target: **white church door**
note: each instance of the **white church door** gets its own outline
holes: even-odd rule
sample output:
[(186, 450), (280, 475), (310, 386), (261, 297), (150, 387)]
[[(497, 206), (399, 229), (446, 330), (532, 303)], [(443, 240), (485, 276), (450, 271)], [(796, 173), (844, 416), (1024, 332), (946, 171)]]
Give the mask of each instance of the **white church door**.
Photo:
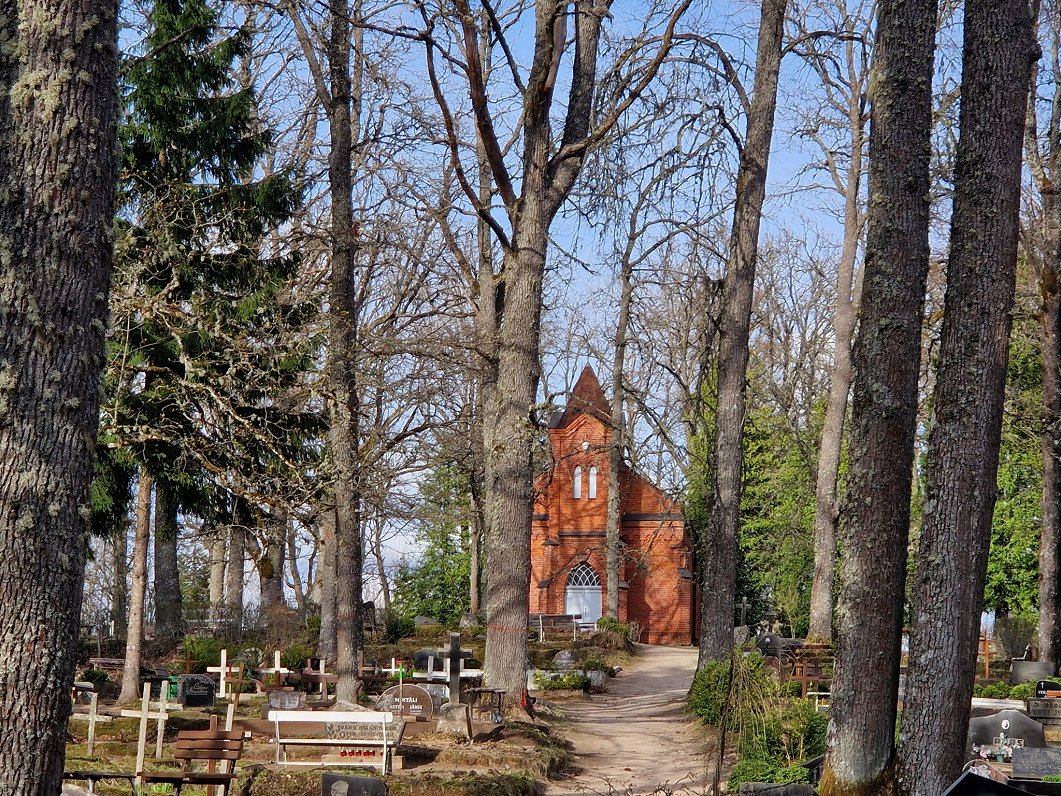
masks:
[(581, 563), (571, 571), (568, 577), (565, 593), (565, 614), (576, 615), (581, 615), (580, 623), (587, 624), (594, 624), (602, 615), (602, 592), (600, 579), (594, 570), (586, 563)]

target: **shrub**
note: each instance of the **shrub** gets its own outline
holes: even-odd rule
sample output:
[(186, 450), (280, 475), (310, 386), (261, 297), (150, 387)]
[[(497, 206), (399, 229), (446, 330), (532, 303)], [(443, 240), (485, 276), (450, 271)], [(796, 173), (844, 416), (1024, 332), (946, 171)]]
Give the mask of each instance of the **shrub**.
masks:
[(214, 637), (196, 636), (186, 636), (183, 642), (184, 656), (192, 662), (192, 671), (199, 673), (205, 672), (207, 666), (219, 666), (222, 646), (220, 640)]
[(1023, 657), (1026, 647), (1035, 642), (1037, 635), (1037, 621), (1033, 615), (1023, 614), (1011, 614), (1006, 616), (1000, 616), (996, 618), (993, 632), (994, 641), (1001, 647), (1006, 658), (1016, 658)]
[(314, 650), (311, 646), (299, 643), (295, 643), (282, 652), (281, 661), (283, 667), (296, 671), (301, 671), (309, 658), (313, 656)]
[(100, 669), (90, 668), (81, 673), (80, 678), (81, 681), (90, 682), (95, 686), (97, 692), (101, 690), (103, 684), (108, 682), (109, 678), (106, 672)]
[(588, 690), (590, 685), (590, 678), (586, 675), (576, 670), (559, 675), (553, 675), (547, 672), (536, 672), (533, 678), (533, 682), (536, 688), (543, 691), (562, 690)]
[(974, 697), (996, 699), (1010, 699), (1011, 687), (1006, 683), (1002, 681), (985, 685), (978, 684), (974, 685)]
[(611, 617), (602, 617), (595, 622), (597, 629), (603, 631), (609, 631), (629, 636), (630, 632), (630, 625), (622, 623)]
[[(736, 655), (731, 661), (713, 661), (696, 673), (689, 693), (688, 704), (691, 711), (712, 726), (720, 726), (724, 716), (728, 716), (727, 729), (738, 729), (752, 725), (756, 718), (761, 719), (770, 703), (777, 696), (777, 685), (760, 655), (754, 653), (747, 656)], [(731, 667), (734, 675), (734, 683), (731, 695), (730, 682)]]
[(1016, 699), (1025, 700), (1035, 697), (1036, 683), (1034, 681), (1017, 685), (1011, 687), (1009, 695), (1009, 699)]
[(411, 636), (416, 632), (415, 624), (412, 618), (400, 615), (394, 612), (390, 612), (385, 616), (384, 625), (383, 642), (392, 644)]

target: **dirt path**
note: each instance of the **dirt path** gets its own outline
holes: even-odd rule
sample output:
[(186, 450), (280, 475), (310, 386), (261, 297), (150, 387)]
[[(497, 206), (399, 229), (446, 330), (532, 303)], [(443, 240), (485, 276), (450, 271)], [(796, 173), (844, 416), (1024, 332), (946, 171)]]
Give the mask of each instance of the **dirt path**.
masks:
[(704, 789), (708, 772), (708, 737), (703, 727), (682, 711), (696, 665), (697, 651), (693, 648), (642, 646), (631, 667), (609, 682), (609, 692), (580, 703), (564, 703), (561, 707), (568, 720), (561, 729), (571, 740), (581, 773), (569, 780), (551, 783), (546, 796), (581, 796), (588, 794), (623, 796), (638, 794), (700, 794)]

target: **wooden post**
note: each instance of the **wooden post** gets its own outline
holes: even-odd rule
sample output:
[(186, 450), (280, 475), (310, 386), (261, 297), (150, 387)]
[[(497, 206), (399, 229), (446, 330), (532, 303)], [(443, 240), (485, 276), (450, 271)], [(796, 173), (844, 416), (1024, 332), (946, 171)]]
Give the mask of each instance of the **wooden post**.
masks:
[(160, 694), (159, 713), (157, 719), (157, 733), (155, 759), (162, 759), (164, 732), (167, 717), (168, 697), (168, 682), (160, 685)]
[[(139, 730), (135, 773), (139, 777), (143, 772), (146, 748), (146, 741), (150, 695), (150, 683), (144, 683), (143, 690)], [(140, 783), (141, 787), (145, 784), (141, 779)]]
[(98, 702), (98, 693), (94, 691), (90, 693), (89, 714), (89, 722), (87, 746), (87, 750), (89, 757), (93, 756), (94, 752), (95, 730), (96, 726)]
[(227, 649), (221, 649), (219, 690), (221, 697), (225, 698), (227, 693), (226, 688), (227, 658)]

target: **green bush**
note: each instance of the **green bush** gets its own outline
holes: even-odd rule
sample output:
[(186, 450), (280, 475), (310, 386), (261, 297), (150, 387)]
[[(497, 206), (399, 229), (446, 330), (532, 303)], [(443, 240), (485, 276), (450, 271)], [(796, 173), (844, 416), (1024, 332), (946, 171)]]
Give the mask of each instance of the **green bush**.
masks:
[(394, 644), (405, 638), (413, 636), (416, 631), (416, 627), (412, 618), (400, 615), (394, 612), (389, 612), (385, 618), (385, 627), (382, 639), (384, 643)]
[(596, 621), (596, 628), (601, 631), (609, 631), (619, 633), (623, 635), (629, 635), (630, 631), (630, 625), (622, 623), (611, 617), (602, 617)]
[(220, 662), (222, 643), (218, 638), (212, 637), (186, 636), (183, 642), (184, 656), (192, 662), (192, 671), (198, 673), (205, 672), (207, 666), (218, 666)]
[(103, 684), (110, 680), (106, 672), (100, 669), (90, 668), (81, 673), (78, 679), (85, 682), (91, 682), (95, 687), (97, 692), (100, 690)]
[(1017, 685), (1011, 687), (1009, 697), (1011, 699), (1027, 700), (1035, 696), (1036, 683), (1034, 681)]
[[(751, 725), (756, 716), (761, 716), (770, 702), (777, 697), (777, 684), (760, 655), (755, 653), (745, 656), (737, 656), (731, 661), (712, 661), (696, 673), (689, 693), (688, 704), (690, 710), (708, 724), (719, 727), (724, 715), (728, 715), (727, 729), (735, 729)], [(730, 674), (731, 666), (734, 674), (735, 684), (730, 695)]]
[(813, 700), (799, 699), (784, 704), (777, 713), (770, 713), (765, 723), (765, 733), (768, 753), (774, 758), (789, 764), (800, 762), (825, 753), (825, 743), (828, 724), (828, 718), (825, 714), (818, 712)]
[(809, 783), (810, 779), (809, 770), (799, 765), (783, 766), (772, 760), (758, 757), (747, 757), (741, 759), (734, 768), (727, 783), (727, 787), (731, 792), (735, 792), (739, 789), (739, 785), (744, 782), (760, 782), (784, 784)]
[(576, 670), (561, 675), (555, 676), (547, 672), (536, 672), (533, 678), (533, 683), (537, 689), (545, 691), (558, 690), (588, 690), (590, 683), (590, 677)]
[(1006, 683), (1002, 681), (985, 685), (975, 684), (973, 693), (974, 697), (997, 699), (1006, 699), (1010, 698), (1011, 692), (1011, 687)]
[(299, 643), (295, 643), (282, 652), (281, 661), (282, 666), (294, 671), (301, 671), (304, 667), (308, 659), (313, 656), (315, 650), (311, 646)]

